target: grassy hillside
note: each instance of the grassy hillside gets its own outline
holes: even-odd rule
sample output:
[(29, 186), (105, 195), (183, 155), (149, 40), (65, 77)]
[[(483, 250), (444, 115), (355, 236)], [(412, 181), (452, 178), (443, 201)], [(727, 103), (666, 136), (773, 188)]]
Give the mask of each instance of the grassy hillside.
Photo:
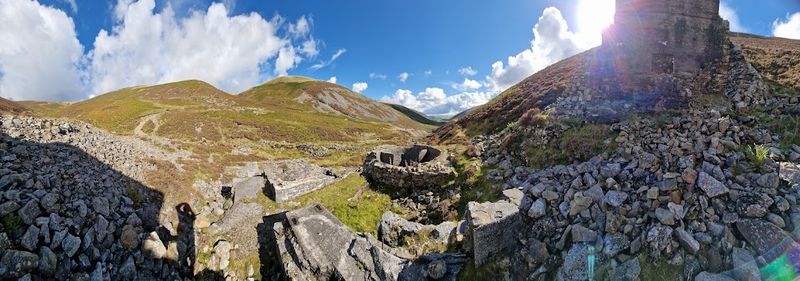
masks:
[(16, 102), (12, 101), (2, 98), (0, 98), (0, 113), (5, 114), (24, 114), (28, 112), (28, 109), (22, 105)]
[(734, 33), (730, 36), (733, 43), (741, 47), (748, 61), (769, 81), (774, 85), (800, 90), (800, 40), (795, 40), (779, 38), (769, 38), (746, 34)]
[(543, 108), (554, 102), (566, 87), (568, 82), (581, 71), (585, 60), (594, 54), (594, 50), (590, 50), (556, 63), (536, 73), (508, 89), (486, 104), (469, 110), (446, 125), (437, 129), (434, 133), (434, 142), (462, 142), (471, 137), (476, 135), (496, 132), (505, 128), (507, 124), (517, 121), (524, 113), (533, 108)]
[[(434, 142), (452, 143), (461, 142), (475, 135), (494, 133), (505, 128), (507, 124), (516, 121), (527, 111), (536, 108), (542, 109), (553, 102), (560, 96), (569, 81), (584, 69), (585, 62), (592, 62), (595, 51), (590, 50), (554, 64), (536, 73), (502, 93), (485, 105), (471, 109), (454, 117), (450, 123), (434, 131)], [(767, 80), (776, 94), (800, 92), (800, 40), (761, 37), (747, 34), (731, 33), (732, 42), (741, 47), (747, 59)]]
[(185, 157), (156, 161), (163, 166), (148, 177), (164, 186), (189, 186), (198, 176), (215, 178), (222, 177), (225, 166), (233, 166), (246, 161), (261, 161), (270, 159), (309, 158), (319, 164), (327, 166), (359, 166), (366, 152), (377, 145), (395, 143), (407, 143), (425, 135), (435, 127), (417, 122), (386, 105), (369, 99), (338, 85), (299, 77), (287, 77), (274, 80), (238, 95), (230, 95), (202, 81), (184, 81), (160, 85), (126, 88), (76, 103), (57, 103), (25, 102), (26, 106), (34, 113), (41, 116), (82, 120), (117, 134), (134, 136)]
[(302, 77), (281, 77), (241, 93), (239, 97), (243, 102), (265, 108), (287, 108), (302, 111), (322, 113), (344, 116), (355, 119), (388, 122), (404, 127), (411, 128), (424, 129), (419, 122), (412, 119), (388, 105), (377, 102), (339, 85)]

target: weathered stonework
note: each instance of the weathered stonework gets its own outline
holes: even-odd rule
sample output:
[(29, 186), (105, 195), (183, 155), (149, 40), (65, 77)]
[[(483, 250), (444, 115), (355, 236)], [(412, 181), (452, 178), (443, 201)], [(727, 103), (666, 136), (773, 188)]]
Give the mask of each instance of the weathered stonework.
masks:
[(444, 153), (435, 148), (421, 145), (416, 145), (406, 148), (395, 146), (382, 146), (368, 154), (364, 162), (363, 175), (372, 182), (391, 187), (409, 190), (414, 190), (436, 188), (443, 186), (455, 178), (455, 171)]
[(722, 57), (728, 24), (718, 15), (720, 0), (616, 0), (615, 23), (604, 33), (602, 51), (611, 59), (610, 63), (616, 73), (623, 75), (641, 75), (670, 74), (682, 77), (690, 77), (701, 70), (704, 65)]
[(493, 257), (509, 249), (513, 249), (517, 242), (516, 232), (520, 224), (518, 205), (505, 201), (482, 203), (469, 202), (465, 216), (468, 225), (467, 236), (467, 247), (472, 250), (475, 265), (479, 266), (489, 261)]
[(467, 258), (462, 254), (431, 254), (415, 259), (406, 252), (399, 249), (392, 248), (380, 242), (368, 234), (356, 234), (345, 226), (321, 205), (314, 205), (298, 210), (276, 214), (264, 217), (264, 223), (271, 229), (265, 233), (269, 244), (265, 246), (266, 257), (265, 264), (272, 276), (272, 280), (426, 280), (427, 277), (436, 276), (435, 280), (455, 280)]
[(333, 183), (339, 178), (333, 171), (320, 167), (311, 163), (304, 159), (292, 160), (276, 161), (267, 163), (264, 173), (268, 181), (265, 187), (265, 194), (270, 198), (278, 202), (290, 200), (304, 194), (317, 190)]

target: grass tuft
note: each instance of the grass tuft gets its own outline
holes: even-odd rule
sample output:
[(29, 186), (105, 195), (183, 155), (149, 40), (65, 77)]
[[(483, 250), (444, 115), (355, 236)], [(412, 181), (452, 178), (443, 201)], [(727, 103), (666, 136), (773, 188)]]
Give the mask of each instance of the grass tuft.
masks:
[(755, 166), (760, 168), (765, 164), (769, 157), (769, 148), (763, 145), (749, 145), (745, 147), (743, 152), (748, 160)]

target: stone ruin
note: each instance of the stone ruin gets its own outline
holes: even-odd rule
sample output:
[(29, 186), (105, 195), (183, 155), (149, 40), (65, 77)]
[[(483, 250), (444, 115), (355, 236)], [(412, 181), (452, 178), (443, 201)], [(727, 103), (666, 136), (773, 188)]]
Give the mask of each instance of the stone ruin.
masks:
[(321, 205), (314, 205), (299, 210), (275, 214), (264, 218), (264, 224), (272, 230), (267, 232), (269, 244), (265, 253), (268, 258), (265, 262), (267, 269), (273, 276), (273, 280), (457, 280), (458, 275), (466, 260), (465, 256), (457, 254), (432, 254), (416, 258), (400, 249), (389, 247), (368, 234), (355, 234), (337, 219)]
[(626, 75), (642, 75), (667, 74), (690, 78), (702, 70), (704, 65), (722, 58), (728, 25), (719, 15), (720, 0), (617, 0), (614, 24), (603, 35), (603, 44), (602, 51), (608, 54), (615, 73)]
[(267, 163), (264, 172), (267, 182), (264, 192), (271, 199), (277, 202), (287, 201), (307, 193), (320, 189), (333, 183), (340, 178), (336, 173), (332, 171), (313, 164), (304, 159), (294, 159), (290, 160), (274, 161)]
[(731, 43), (728, 37), (729, 24), (718, 15), (720, 0), (617, 0), (616, 5), (615, 23), (604, 32), (602, 46), (588, 52), (582, 66), (582, 72), (576, 75), (565, 88), (560, 98), (543, 110), (551, 110), (552, 117), (565, 116), (583, 118), (592, 121), (609, 123), (633, 114), (643, 114), (685, 109), (690, 106), (694, 96), (722, 94), (730, 98), (738, 109), (764, 104), (764, 98), (767, 88), (761, 76), (745, 59), (740, 48)]
[(433, 147), (421, 145), (416, 145), (406, 148), (395, 146), (382, 146), (369, 153), (364, 162), (363, 169), (363, 175), (373, 183), (405, 190), (421, 190), (441, 187), (454, 179), (456, 174), (445, 153)]

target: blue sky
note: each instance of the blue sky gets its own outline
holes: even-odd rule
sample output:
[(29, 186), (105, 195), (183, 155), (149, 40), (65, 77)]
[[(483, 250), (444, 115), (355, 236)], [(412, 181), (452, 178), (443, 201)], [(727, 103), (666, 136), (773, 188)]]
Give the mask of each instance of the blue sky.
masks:
[[(174, 79), (201, 78), (233, 94), (278, 75), (302, 75), (324, 80), (336, 77), (336, 83), (349, 87), (359, 82), (363, 94), (375, 99), (405, 104), (430, 114), (448, 115), (487, 101), (504, 89), (545, 66), (597, 44), (597, 18), (603, 13), (587, 5), (608, 5), (614, 0), (515, 0), (493, 1), (462, 0), (348, 1), (324, 0), (271, 0), (259, 1), (227, 0), (212, 13), (212, 1), (156, 0), (152, 9), (134, 0), (41, 0), (32, 4), (25, 0), (0, 0), (0, 12), (20, 18), (5, 18), (15, 24), (0, 25), (0, 38), (20, 39), (20, 47), (0, 47), (0, 95), (13, 99), (78, 100), (125, 86), (162, 83)], [(783, 37), (800, 37), (800, 0), (723, 0), (723, 14), (736, 29), (767, 36), (779, 30)], [(38, 26), (53, 31), (29, 36), (25, 28)], [(69, 24), (47, 25), (48, 17), (73, 24), (71, 34)], [(65, 81), (60, 88), (40, 81)], [(25, 56), (40, 58), (33, 67)], [(203, 23), (215, 25), (212, 29), (202, 29)], [(539, 39), (531, 31), (538, 24)], [(62, 71), (53, 70), (52, 64), (66, 69)], [(49, 13), (25, 13), (26, 9)], [(60, 51), (46, 50), (48, 45)], [(66, 34), (55, 38), (53, 33)], [(33, 48), (42, 48), (40, 55)]]

